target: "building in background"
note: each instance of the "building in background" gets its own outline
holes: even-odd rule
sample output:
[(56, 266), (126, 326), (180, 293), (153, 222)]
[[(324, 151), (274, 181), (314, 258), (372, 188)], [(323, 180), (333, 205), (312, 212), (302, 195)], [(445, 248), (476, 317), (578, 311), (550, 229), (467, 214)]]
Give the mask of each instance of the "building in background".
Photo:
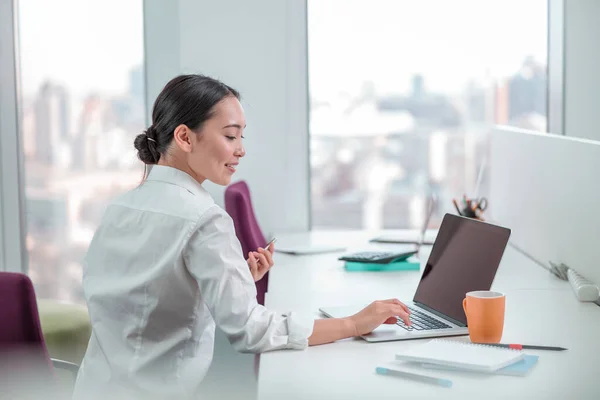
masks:
[[(370, 2), (320, 1), (308, 1), (311, 186), (311, 221), (314, 228), (334, 229), (339, 228), (361, 229), (416, 228), (421, 225), (428, 195), (434, 193), (439, 201), (430, 227), (437, 227), (446, 212), (454, 212), (451, 199), (464, 195), (486, 194), (487, 186), (488, 133), (494, 124), (505, 124), (546, 132), (546, 94), (547, 2), (543, 0), (498, 2), (461, 2), (453, 3), (428, 1), (414, 2), (375, 0)], [(511, 32), (497, 29), (501, 24), (499, 14), (512, 16)], [(336, 26), (335, 33), (328, 33), (331, 26)]]

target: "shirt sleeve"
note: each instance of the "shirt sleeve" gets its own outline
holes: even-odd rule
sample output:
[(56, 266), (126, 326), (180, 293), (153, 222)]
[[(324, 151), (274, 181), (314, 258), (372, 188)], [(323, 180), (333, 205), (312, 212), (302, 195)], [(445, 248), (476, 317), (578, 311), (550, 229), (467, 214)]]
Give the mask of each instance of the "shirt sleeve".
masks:
[(236, 351), (256, 353), (285, 348), (302, 349), (308, 347), (308, 338), (312, 333), (314, 320), (293, 312), (281, 314), (269, 310), (257, 303), (255, 284), (237, 238), (231, 218), (222, 209), (215, 205), (208, 210), (200, 217), (184, 251), (184, 259), (189, 272), (197, 280), (201, 296), (217, 325), (225, 334)]

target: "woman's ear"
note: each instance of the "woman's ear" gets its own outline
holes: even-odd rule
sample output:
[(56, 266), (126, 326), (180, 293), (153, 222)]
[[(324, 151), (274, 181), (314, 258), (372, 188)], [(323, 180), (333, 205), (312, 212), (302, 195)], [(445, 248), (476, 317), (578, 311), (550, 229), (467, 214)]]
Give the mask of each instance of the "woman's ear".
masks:
[(185, 124), (181, 124), (175, 128), (174, 133), (174, 139), (178, 147), (186, 153), (190, 153), (192, 150), (192, 136), (191, 138), (192, 132)]

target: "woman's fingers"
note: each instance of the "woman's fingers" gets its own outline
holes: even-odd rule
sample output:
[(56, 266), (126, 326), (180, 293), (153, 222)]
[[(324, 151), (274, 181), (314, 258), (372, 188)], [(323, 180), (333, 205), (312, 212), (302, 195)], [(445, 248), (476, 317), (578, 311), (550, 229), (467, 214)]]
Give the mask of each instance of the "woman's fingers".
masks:
[(259, 248), (258, 250), (260, 254), (264, 255), (264, 256), (266, 259), (268, 267), (273, 266), (274, 262), (273, 263), (272, 253), (269, 251), (262, 248)]
[(254, 252), (249, 252), (248, 257), (248, 265), (249, 265), (252, 276), (255, 278), (258, 272), (258, 269), (257, 260), (253, 253)]
[(269, 265), (267, 259), (263, 253), (257, 252), (253, 252), (254, 256), (256, 257), (259, 264), (261, 264), (261, 267), (265, 268), (264, 267)]
[(404, 303), (400, 302), (399, 303), (399, 304), (403, 309), (406, 313), (410, 315), (410, 310)]
[(411, 325), (411, 323), (409, 315), (401, 305), (397, 304), (390, 304), (389, 313), (388, 317), (396, 316), (403, 320), (404, 322), (407, 326)]
[(382, 302), (390, 304), (395, 304), (400, 305), (407, 314), (410, 314), (410, 310), (405, 304), (401, 302), (397, 299), (394, 298), (392, 299), (383, 300)]

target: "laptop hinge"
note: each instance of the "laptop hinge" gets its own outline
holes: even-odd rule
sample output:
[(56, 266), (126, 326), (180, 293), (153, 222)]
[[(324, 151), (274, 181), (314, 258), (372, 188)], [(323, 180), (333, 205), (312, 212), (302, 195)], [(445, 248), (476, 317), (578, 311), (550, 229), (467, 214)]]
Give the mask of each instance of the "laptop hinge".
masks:
[(424, 304), (419, 302), (413, 301), (413, 303), (424, 309), (441, 318), (449, 321), (460, 327), (467, 327), (467, 324), (464, 323), (460, 321), (456, 320), (429, 307)]

